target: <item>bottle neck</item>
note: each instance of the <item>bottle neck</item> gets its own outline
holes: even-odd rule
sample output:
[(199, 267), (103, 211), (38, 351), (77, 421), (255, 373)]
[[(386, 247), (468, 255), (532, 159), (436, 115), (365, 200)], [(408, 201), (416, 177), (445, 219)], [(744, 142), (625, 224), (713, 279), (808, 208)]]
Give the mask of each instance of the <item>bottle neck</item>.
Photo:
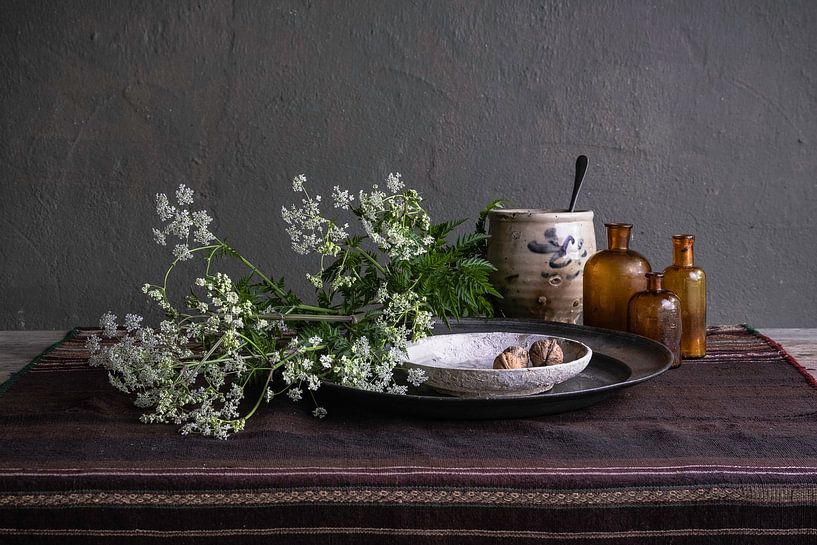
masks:
[(679, 267), (694, 267), (693, 239), (687, 238), (680, 239), (675, 237), (673, 240), (673, 265)]
[(663, 275), (655, 274), (647, 274), (647, 287), (648, 291), (659, 291), (663, 290)]
[(629, 249), (629, 245), (632, 226), (627, 224), (606, 224), (608, 241), (608, 248), (612, 250), (623, 250), (625, 251)]

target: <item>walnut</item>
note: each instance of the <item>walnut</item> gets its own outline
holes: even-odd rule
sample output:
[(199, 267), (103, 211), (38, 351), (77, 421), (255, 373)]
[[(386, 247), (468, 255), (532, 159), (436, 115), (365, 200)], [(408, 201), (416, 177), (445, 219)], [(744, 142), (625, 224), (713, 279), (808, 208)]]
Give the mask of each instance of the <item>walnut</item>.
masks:
[(528, 353), (523, 346), (510, 346), (496, 357), (493, 363), (493, 369), (516, 369), (528, 367)]
[(554, 339), (547, 339), (534, 342), (530, 349), (529, 353), (530, 361), (533, 366), (545, 366), (561, 364), (564, 360), (564, 355), (561, 348)]

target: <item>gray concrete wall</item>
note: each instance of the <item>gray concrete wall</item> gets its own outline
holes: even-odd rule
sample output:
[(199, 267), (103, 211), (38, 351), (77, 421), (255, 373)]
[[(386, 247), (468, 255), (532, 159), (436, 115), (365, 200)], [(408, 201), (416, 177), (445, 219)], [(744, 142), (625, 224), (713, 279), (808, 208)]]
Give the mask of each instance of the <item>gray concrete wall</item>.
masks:
[(146, 2), (1, 0), (0, 15), (0, 329), (64, 328), (95, 323), (102, 312), (148, 312), (139, 286), (161, 278), (168, 251), (152, 244), (153, 195), (184, 182), (198, 191), (216, 219), (214, 228), (267, 270), (293, 278), (296, 289), (305, 289), (301, 276), (313, 266), (292, 254), (278, 213), (282, 204), (292, 201), (288, 179), (303, 171), (324, 195), (337, 183), (358, 190), (396, 170), (425, 195), (434, 218), (472, 217), (494, 196), (522, 206), (561, 207), (568, 205), (575, 156), (585, 152), (592, 163), (579, 206), (595, 209), (600, 242), (606, 220), (635, 223), (634, 246), (660, 268), (670, 261), (672, 232), (697, 234), (697, 259), (710, 278), (710, 323), (749, 322), (758, 326), (817, 326), (814, 283), (817, 144), (817, 3), (810, 1), (498, 1)]

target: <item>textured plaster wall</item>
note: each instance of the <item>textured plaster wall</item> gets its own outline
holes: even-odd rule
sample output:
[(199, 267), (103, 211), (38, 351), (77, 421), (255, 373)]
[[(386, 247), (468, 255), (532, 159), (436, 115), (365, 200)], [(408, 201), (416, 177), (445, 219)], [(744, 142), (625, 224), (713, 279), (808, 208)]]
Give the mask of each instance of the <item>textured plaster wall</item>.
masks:
[(325, 196), (336, 183), (358, 190), (396, 170), (425, 195), (434, 218), (473, 217), (488, 200), (501, 196), (519, 206), (562, 207), (568, 205), (575, 156), (585, 152), (592, 162), (579, 207), (595, 209), (597, 236), (604, 247), (603, 222), (626, 221), (636, 225), (633, 245), (661, 269), (670, 261), (672, 232), (697, 234), (696, 257), (710, 278), (710, 323), (750, 322), (758, 326), (817, 326), (815, 219), (817, 160), (817, 3), (809, 1), (504, 1), (146, 2), (1, 0), (0, 17), (0, 329), (57, 328), (94, 324), (103, 311), (147, 313), (140, 285), (160, 280), (168, 252), (151, 243), (152, 196), (184, 182), (196, 189), (215, 218), (215, 229), (269, 271), (287, 276), (300, 291), (308, 264), (290, 252), (278, 210), (292, 199), (288, 179), (302, 171)]

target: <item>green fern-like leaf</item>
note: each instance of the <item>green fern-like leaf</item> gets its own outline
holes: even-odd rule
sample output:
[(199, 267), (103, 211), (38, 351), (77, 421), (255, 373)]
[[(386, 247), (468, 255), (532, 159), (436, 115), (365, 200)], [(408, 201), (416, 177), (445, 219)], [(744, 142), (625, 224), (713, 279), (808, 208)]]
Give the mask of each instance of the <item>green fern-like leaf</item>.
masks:
[(501, 199), (496, 199), (489, 202), (486, 206), (480, 213), (475, 228), (475, 232), (477, 233), (486, 234), (485, 226), (486, 220), (488, 215), (492, 210), (505, 207), (505, 202)]

